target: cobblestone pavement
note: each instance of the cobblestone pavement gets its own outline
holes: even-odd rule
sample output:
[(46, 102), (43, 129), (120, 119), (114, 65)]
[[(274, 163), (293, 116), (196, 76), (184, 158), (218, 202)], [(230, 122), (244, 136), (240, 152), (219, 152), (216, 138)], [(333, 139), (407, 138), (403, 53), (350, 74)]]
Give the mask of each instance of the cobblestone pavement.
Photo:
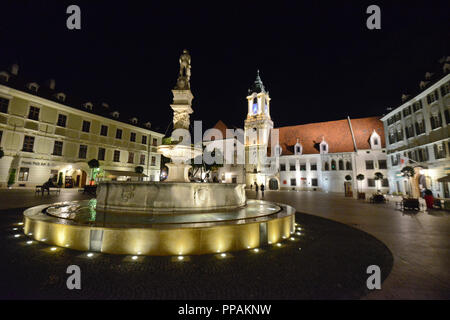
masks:
[[(446, 211), (431, 210), (427, 212), (408, 213), (396, 210), (394, 203), (386, 204), (372, 204), (363, 201), (346, 198), (341, 195), (316, 192), (279, 191), (270, 191), (265, 193), (265, 200), (287, 203), (294, 207), (300, 212), (306, 213), (340, 222), (371, 234), (384, 243), (392, 252), (394, 259), (393, 269), (386, 280), (382, 285), (382, 290), (376, 290), (367, 295), (364, 299), (450, 299), (450, 212)], [(249, 191), (247, 193), (249, 198), (255, 198), (255, 192)]]
[[(95, 254), (90, 258), (83, 252), (60, 248), (52, 252), (49, 246), (34, 242), (29, 245), (18, 224), (22, 219), (23, 208), (0, 210), (0, 299), (7, 299), (190, 299), (357, 299), (366, 295), (367, 266), (374, 264), (381, 266), (383, 279), (387, 276), (392, 266), (392, 255), (385, 245), (371, 236), (354, 228), (322, 218), (304, 214), (296, 214), (296, 221), (302, 229), (300, 235), (295, 235), (295, 240), (286, 239), (280, 247), (274, 246), (263, 248), (257, 253), (253, 251), (231, 252), (224, 258), (216, 255), (190, 256), (179, 262), (175, 257), (140, 257), (133, 261), (130, 256)], [(80, 266), (82, 290), (68, 290), (66, 286), (66, 268), (73, 264)], [(17, 239), (14, 234), (22, 234)]]

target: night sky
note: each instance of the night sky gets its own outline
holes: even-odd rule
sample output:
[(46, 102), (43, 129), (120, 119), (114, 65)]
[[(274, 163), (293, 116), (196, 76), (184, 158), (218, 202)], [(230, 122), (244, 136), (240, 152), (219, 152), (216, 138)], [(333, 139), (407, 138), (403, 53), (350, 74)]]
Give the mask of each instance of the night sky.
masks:
[[(108, 102), (113, 109), (152, 123), (155, 130), (164, 133), (171, 122), (171, 90), (175, 84), (179, 69), (178, 58), (184, 48), (188, 49), (192, 57), (191, 89), (194, 95), (192, 120), (204, 120), (204, 128), (212, 126), (219, 118), (229, 126), (242, 127), (247, 111), (246, 98), (247, 90), (254, 81), (257, 68), (271, 97), (271, 115), (276, 127), (314, 122), (387, 114), (386, 108), (400, 106), (401, 94), (415, 92), (426, 71), (436, 72), (438, 58), (450, 54), (450, 1), (370, 1), (298, 1), (286, 2), (238, 1), (181, 2), (163, 1), (159, 4), (148, 1), (1, 1), (0, 5), (0, 71), (16, 61), (20, 67), (19, 74), (42, 85), (46, 79), (55, 78), (57, 90), (89, 100)], [(81, 31), (71, 31), (66, 28), (66, 7), (74, 3), (81, 7)], [(374, 3), (381, 7), (381, 30), (367, 30), (366, 25), (366, 7)]]

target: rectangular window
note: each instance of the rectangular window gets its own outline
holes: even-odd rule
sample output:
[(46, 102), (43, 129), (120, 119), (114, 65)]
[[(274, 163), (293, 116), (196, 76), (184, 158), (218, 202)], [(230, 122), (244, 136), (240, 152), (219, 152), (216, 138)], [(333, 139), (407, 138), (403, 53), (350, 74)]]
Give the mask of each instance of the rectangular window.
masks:
[(365, 161), (366, 165), (366, 169), (369, 170), (374, 169), (374, 162), (371, 160), (367, 160)]
[(22, 151), (29, 152), (33, 152), (35, 137), (29, 136), (25, 136), (24, 139), (23, 147)]
[(431, 93), (427, 96), (427, 100), (428, 104), (430, 104), (439, 99), (439, 95), (438, 90), (435, 90), (435, 91)]
[(62, 156), (63, 144), (63, 142), (61, 141), (55, 141), (54, 144), (53, 155)]
[(306, 164), (301, 164), (300, 167), (300, 171), (306, 171)]
[(99, 148), (98, 151), (98, 160), (100, 160), (104, 161), (105, 159), (105, 155), (106, 151), (105, 153), (106, 150), (103, 148)]
[(434, 147), (435, 159), (439, 159), (446, 158), (446, 152), (444, 143), (440, 143), (438, 144), (434, 144)]
[(117, 129), (116, 132), (116, 139), (122, 139), (122, 130), (121, 129)]
[(64, 127), (66, 127), (67, 117), (67, 116), (63, 114), (59, 114), (58, 117), (57, 126)]
[(130, 134), (130, 140), (131, 142), (135, 142), (136, 140), (136, 133), (132, 132)]
[(128, 163), (134, 163), (134, 154), (133, 152), (129, 152), (128, 159)]
[(120, 162), (120, 152), (119, 150), (115, 150), (114, 152), (113, 161), (116, 162)]
[(156, 164), (156, 157), (152, 156), (151, 161), (151, 166), (155, 166)]
[(3, 132), (4, 131), (0, 131), (0, 144), (1, 144)]
[(158, 139), (154, 138), (152, 140), (152, 146), (157, 146), (157, 140)]
[(82, 129), (83, 132), (89, 133), (90, 131), (90, 127), (91, 123), (89, 121), (83, 120)]
[(29, 173), (29, 168), (27, 168), (21, 167), (19, 171), (18, 181), (28, 181)]
[(434, 129), (438, 128), (442, 126), (442, 117), (440, 112), (436, 113), (438, 114), (433, 115), (430, 117), (430, 121), (432, 129)]
[(442, 85), (440, 89), (441, 91), (441, 96), (443, 97), (449, 93), (450, 91), (450, 82), (449, 80), (446, 84)]
[(295, 171), (296, 169), (296, 168), (295, 164), (290, 164), (290, 171)]
[(318, 179), (316, 178), (312, 178), (311, 181), (312, 186), (316, 186), (314, 187), (318, 186)]
[(310, 166), (310, 170), (315, 171), (317, 171), (317, 164), (311, 164)]
[(423, 119), (421, 121), (417, 121), (415, 124), (416, 130), (416, 134), (419, 135), (425, 133), (425, 123)]
[(141, 165), (145, 165), (145, 155), (140, 155), (140, 163)]
[(32, 106), (30, 106), (28, 118), (32, 120), (40, 121), (39, 120), (39, 118), (40, 108)]
[(368, 187), (375, 187), (375, 180), (374, 179), (370, 179), (369, 177), (368, 182)]
[(0, 97), (0, 112), (4, 113), (8, 113), (9, 99), (7, 99)]
[(379, 169), (387, 169), (387, 161), (385, 160), (378, 160)]
[(108, 127), (105, 125), (101, 125), (100, 135), (105, 136), (109, 135), (108, 134)]
[(291, 186), (296, 186), (296, 180), (297, 179), (294, 178), (290, 179)]
[(414, 126), (411, 124), (410, 126), (406, 127), (406, 137), (409, 138), (414, 137)]
[(389, 187), (389, 184), (388, 179), (384, 178), (383, 180), (382, 178), (382, 187)]
[(280, 164), (280, 171), (286, 171), (286, 165), (284, 164)]
[(147, 136), (143, 135), (142, 138), (142, 144), (146, 145), (147, 143)]
[(86, 159), (87, 155), (87, 145), (80, 145), (79, 149), (79, 153), (78, 157), (81, 159)]
[(405, 117), (411, 114), (411, 106), (409, 106), (403, 110), (403, 117)]
[(423, 105), (422, 106), (422, 101), (420, 100), (416, 102), (413, 105), (413, 111), (415, 112), (421, 109), (422, 109)]

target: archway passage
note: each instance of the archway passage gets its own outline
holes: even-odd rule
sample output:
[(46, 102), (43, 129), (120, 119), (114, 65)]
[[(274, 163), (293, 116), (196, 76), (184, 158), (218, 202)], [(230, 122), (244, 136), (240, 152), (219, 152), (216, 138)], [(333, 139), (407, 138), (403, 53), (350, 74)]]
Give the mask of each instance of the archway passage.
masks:
[(269, 180), (269, 190), (278, 190), (279, 186), (278, 185), (278, 180), (274, 178), (273, 178)]

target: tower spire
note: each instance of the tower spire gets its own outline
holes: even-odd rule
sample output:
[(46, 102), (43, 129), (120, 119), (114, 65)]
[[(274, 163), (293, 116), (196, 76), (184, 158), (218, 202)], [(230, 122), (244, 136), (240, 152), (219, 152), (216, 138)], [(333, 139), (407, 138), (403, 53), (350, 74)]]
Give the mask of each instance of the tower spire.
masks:
[(265, 88), (261, 79), (259, 69), (257, 69), (256, 79), (255, 79), (254, 83), (249, 90), (249, 93), (255, 92), (258, 93), (262, 92), (266, 92)]

